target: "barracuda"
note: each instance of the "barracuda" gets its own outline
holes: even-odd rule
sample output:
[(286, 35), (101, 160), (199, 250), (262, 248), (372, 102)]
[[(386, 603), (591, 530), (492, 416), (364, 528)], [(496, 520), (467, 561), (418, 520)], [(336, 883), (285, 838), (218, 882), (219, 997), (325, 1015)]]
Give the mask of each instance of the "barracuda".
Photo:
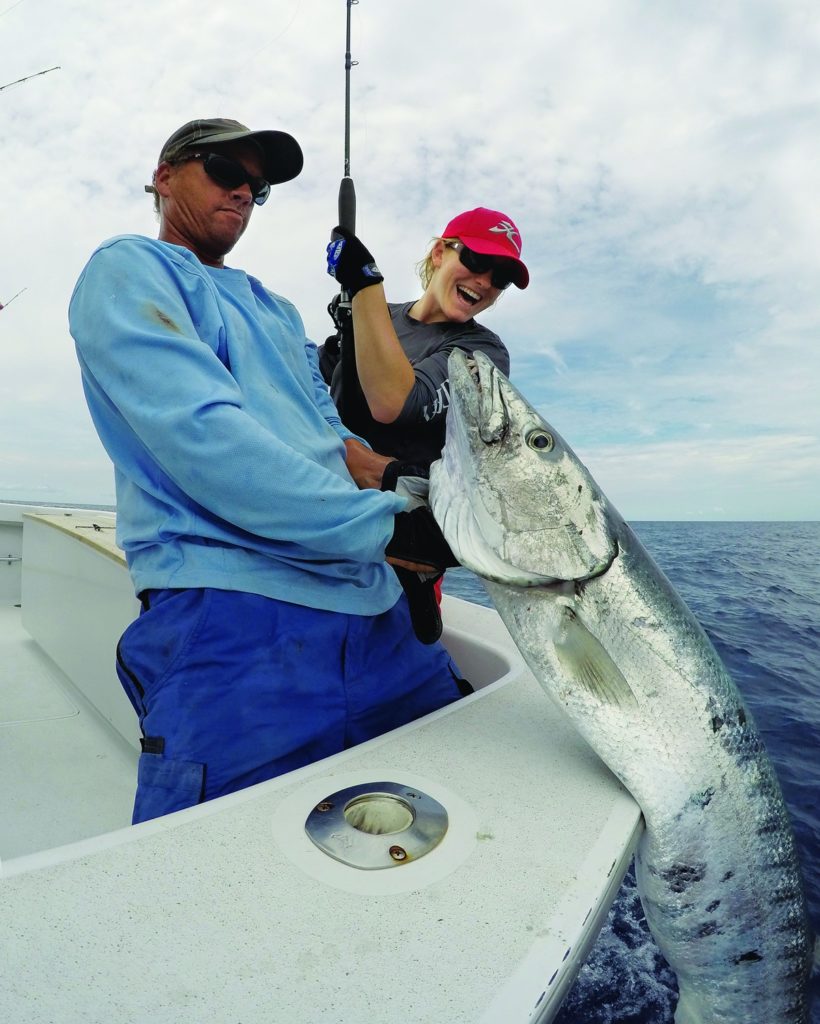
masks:
[(675, 1024), (807, 1024), (811, 943), (794, 840), (779, 785), (749, 711), (700, 625), (569, 447), (481, 352), (471, 361), (458, 351), (449, 358), (450, 403), (445, 450), (431, 471), (430, 506), (460, 562), (483, 577), (493, 602), (534, 675), (640, 804), (647, 827), (635, 857), (638, 887), (652, 935), (677, 976), (680, 992)]

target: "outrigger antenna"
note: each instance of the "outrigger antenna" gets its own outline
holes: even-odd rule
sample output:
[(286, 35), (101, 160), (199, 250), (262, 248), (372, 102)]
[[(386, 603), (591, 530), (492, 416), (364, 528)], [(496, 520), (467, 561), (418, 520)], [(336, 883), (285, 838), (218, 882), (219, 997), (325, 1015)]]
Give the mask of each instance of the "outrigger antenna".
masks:
[(0, 301), (0, 310), (5, 308), (21, 294), (28, 289), (25, 287), (19, 291), (10, 299), (4, 304)]
[[(55, 70), (59, 70), (61, 66), (57, 66), (35, 73), (31, 74), (2, 86), (0, 86), (0, 92), (15, 85), (20, 84), (35, 77), (41, 76)], [(354, 2), (358, 2), (358, 0), (354, 0)]]

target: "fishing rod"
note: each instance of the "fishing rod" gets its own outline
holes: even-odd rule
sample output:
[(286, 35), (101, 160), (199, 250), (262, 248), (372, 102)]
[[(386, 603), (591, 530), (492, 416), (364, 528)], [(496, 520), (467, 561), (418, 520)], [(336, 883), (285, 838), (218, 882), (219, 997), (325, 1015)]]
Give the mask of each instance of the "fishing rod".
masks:
[[(338, 332), (338, 348), (341, 367), (341, 386), (336, 403), (342, 421), (353, 433), (363, 433), (373, 420), (362, 390), (357, 368), (351, 298), (344, 289), (330, 307)], [(350, 233), (355, 233), (356, 203), (354, 183), (350, 171), (350, 71), (359, 62), (352, 59), (351, 48), (351, 10), (360, 0), (346, 0), (345, 101), (344, 172), (340, 185), (338, 200), (338, 224)]]
[(358, 61), (352, 60), (351, 49), (351, 12), (352, 6), (358, 4), (359, 0), (346, 0), (347, 11), (346, 24), (345, 77), (345, 119), (344, 142), (344, 175), (340, 184), (338, 203), (339, 225), (355, 234), (356, 204), (355, 190), (353, 180), (350, 174), (350, 73), (353, 66), (357, 65)]
[[(338, 344), (341, 380), (341, 388), (336, 399), (337, 409), (344, 425), (355, 434), (367, 436), (375, 423), (362, 389), (357, 366), (352, 308), (352, 299), (344, 288), (329, 308), (337, 328), (337, 336), (332, 340)], [(400, 566), (394, 566), (397, 577), (407, 597), (410, 617), (415, 634), (422, 643), (429, 644), (439, 639), (442, 631), (442, 623), (434, 590), (434, 579)], [(356, 201), (354, 185), (350, 170), (350, 70), (358, 63), (351, 58), (351, 8), (360, 0), (347, 0), (347, 27), (345, 61), (345, 124), (344, 175), (340, 184), (338, 204), (339, 226), (355, 235)]]

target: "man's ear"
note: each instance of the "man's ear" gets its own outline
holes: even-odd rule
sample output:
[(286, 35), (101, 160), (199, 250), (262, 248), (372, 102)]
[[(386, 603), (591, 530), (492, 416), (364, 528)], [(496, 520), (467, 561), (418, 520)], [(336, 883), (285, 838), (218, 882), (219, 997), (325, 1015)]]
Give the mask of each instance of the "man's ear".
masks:
[(170, 179), (172, 172), (172, 165), (166, 161), (162, 161), (158, 166), (153, 176), (153, 184), (158, 194), (166, 199), (170, 194)]

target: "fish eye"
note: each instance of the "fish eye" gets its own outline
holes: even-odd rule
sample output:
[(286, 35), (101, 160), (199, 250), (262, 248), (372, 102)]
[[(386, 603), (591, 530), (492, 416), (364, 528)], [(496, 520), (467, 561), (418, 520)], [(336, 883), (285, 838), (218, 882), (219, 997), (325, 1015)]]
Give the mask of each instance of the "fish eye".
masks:
[(534, 450), (542, 452), (547, 452), (552, 450), (554, 446), (554, 439), (550, 434), (543, 430), (537, 429), (529, 433), (526, 438), (527, 445)]

